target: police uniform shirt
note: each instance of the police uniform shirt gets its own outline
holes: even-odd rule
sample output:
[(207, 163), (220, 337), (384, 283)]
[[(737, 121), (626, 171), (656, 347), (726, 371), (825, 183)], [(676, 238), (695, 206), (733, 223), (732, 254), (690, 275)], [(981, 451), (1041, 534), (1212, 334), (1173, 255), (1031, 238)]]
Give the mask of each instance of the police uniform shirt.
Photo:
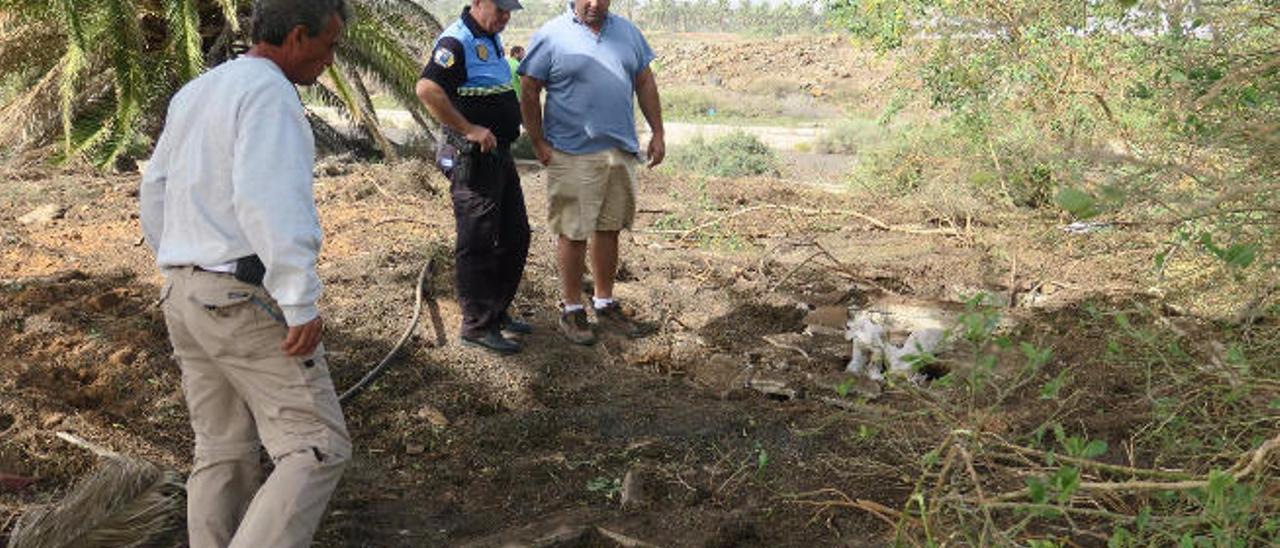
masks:
[(499, 36), (485, 32), (470, 15), (470, 7), (465, 7), (460, 18), (443, 31), (434, 46), (421, 76), (438, 84), (447, 94), (451, 102), (469, 122), (488, 128), (500, 142), (509, 143), (518, 138), (521, 119), (519, 102), (511, 84), (511, 71)]

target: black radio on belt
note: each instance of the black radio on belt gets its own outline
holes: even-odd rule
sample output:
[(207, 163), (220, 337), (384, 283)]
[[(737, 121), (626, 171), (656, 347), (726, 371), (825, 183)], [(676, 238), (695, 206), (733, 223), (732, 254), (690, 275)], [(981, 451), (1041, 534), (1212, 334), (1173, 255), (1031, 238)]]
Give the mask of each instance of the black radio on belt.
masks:
[(234, 278), (242, 282), (258, 286), (262, 285), (265, 274), (265, 265), (256, 254), (237, 259), (235, 270), (233, 274)]
[(437, 166), (445, 176), (451, 180), (469, 181), (478, 147), (461, 134), (446, 127), (443, 132), (444, 138), (440, 143), (437, 151), (436, 160)]

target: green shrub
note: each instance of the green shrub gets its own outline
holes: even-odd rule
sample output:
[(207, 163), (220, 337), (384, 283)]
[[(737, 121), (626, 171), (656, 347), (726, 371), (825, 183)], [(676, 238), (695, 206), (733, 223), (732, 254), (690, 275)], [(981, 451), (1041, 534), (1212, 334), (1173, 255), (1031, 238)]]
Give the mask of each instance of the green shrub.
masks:
[(756, 175), (778, 175), (779, 160), (775, 152), (753, 135), (742, 131), (735, 131), (709, 141), (697, 136), (686, 145), (674, 148), (671, 160), (673, 166), (705, 175), (726, 178)]
[(832, 127), (817, 140), (814, 148), (816, 152), (828, 154), (855, 154), (882, 138), (884, 130), (870, 120), (846, 120), (838, 123)]
[(736, 91), (720, 87), (703, 85), (687, 86), (675, 86), (663, 89), (661, 96), (664, 118), (671, 120), (687, 120), (729, 123), (736, 122), (765, 123), (786, 125), (787, 121), (812, 120), (822, 120), (838, 115), (838, 109), (824, 104), (804, 93), (784, 91), (761, 84), (745, 91)]
[(718, 111), (717, 102), (708, 91), (700, 88), (674, 88), (662, 91), (661, 98), (664, 117), (672, 119), (691, 119), (708, 117), (711, 112)]
[(935, 178), (956, 176), (956, 161), (967, 162), (976, 155), (963, 140), (957, 139), (949, 128), (936, 124), (924, 122), (891, 133), (885, 138), (865, 148), (859, 154), (859, 161), (850, 177), (853, 186), (882, 195), (899, 195), (915, 191), (927, 181)]

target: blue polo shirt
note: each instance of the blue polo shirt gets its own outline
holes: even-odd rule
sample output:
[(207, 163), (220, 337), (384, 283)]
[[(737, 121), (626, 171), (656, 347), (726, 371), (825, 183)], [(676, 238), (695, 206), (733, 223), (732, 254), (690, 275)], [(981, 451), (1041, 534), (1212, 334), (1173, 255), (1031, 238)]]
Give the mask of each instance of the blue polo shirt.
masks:
[(638, 150), (634, 110), (634, 79), (656, 56), (636, 26), (625, 18), (611, 13), (607, 15), (599, 35), (575, 18), (570, 1), (567, 12), (543, 25), (535, 34), (516, 72), (544, 82), (547, 93), (544, 114), (544, 136), (555, 149), (576, 155), (615, 148), (634, 153)]

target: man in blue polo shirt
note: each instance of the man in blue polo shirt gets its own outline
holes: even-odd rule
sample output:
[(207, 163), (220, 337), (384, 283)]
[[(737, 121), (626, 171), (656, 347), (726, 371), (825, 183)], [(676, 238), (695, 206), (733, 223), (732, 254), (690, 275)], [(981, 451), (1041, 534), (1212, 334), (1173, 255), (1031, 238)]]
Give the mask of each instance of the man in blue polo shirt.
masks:
[[(585, 311), (582, 278), (590, 240), (590, 259), (594, 285), (593, 308), (598, 324), (632, 337), (642, 334), (637, 324), (625, 315), (613, 295), (619, 252), (619, 231), (632, 226), (635, 210), (635, 167), (642, 162), (634, 122), (635, 98), (653, 134), (647, 149), (648, 167), (657, 166), (665, 157), (664, 134), (657, 84), (649, 63), (656, 57), (639, 30), (629, 21), (608, 11), (610, 0), (571, 0), (565, 13), (545, 24), (535, 34), (517, 72), (522, 76), (521, 112), (539, 161), (547, 167), (548, 227), (558, 234), (558, 260), (562, 292), (561, 331), (573, 343), (588, 345), (596, 341)], [(544, 112), (540, 99), (543, 89), (548, 93)]]

